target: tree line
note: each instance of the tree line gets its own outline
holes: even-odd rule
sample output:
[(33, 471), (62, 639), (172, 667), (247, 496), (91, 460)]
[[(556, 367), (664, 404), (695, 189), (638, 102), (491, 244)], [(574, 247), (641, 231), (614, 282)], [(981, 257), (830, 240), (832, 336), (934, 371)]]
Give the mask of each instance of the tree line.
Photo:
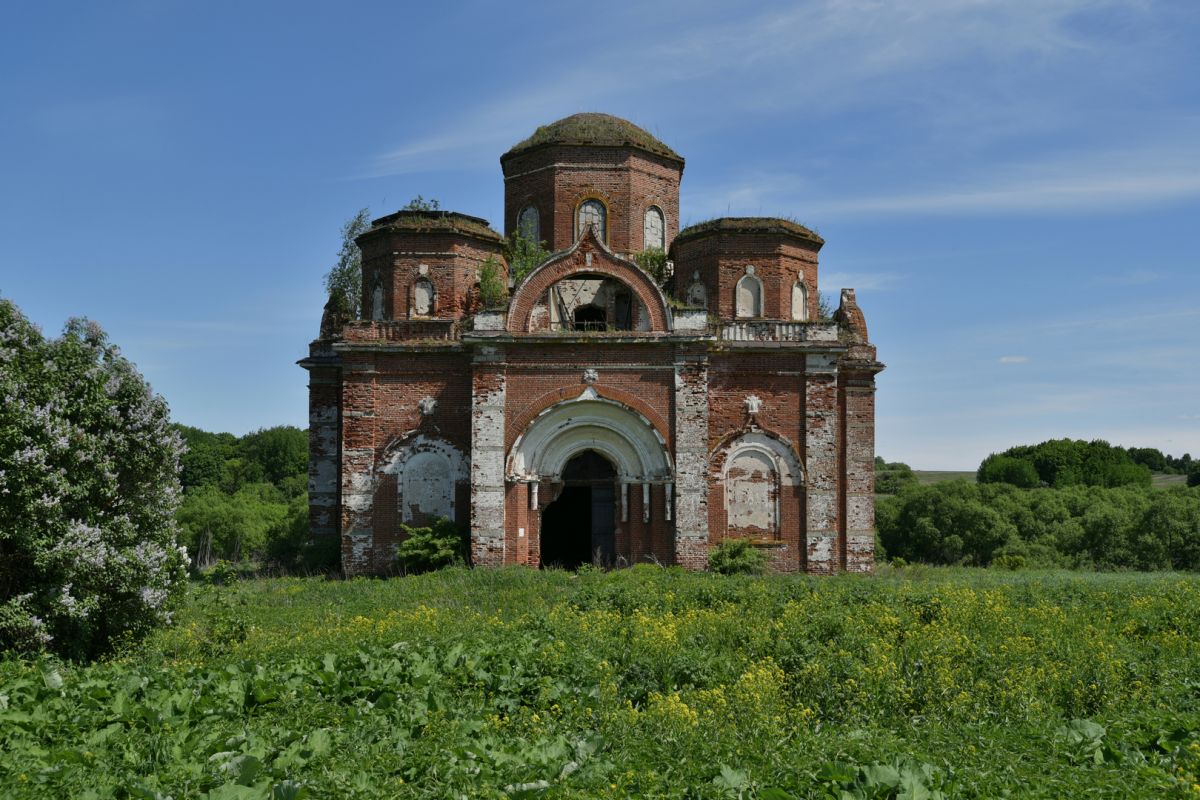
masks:
[[(906, 464), (877, 461), (877, 487), (882, 495), (875, 508), (880, 545), (889, 557), (938, 564), (1055, 567), (1081, 569), (1200, 570), (1200, 466), (1187, 454), (1177, 459), (1150, 448), (1123, 448), (1101, 441), (1059, 439), (1010, 449), (984, 458), (977, 472), (977, 483), (960, 480), (921, 486)], [(1187, 472), (1188, 487), (1151, 488), (1151, 471)]]
[(316, 570), (336, 565), (336, 553), (310, 545), (307, 490), (308, 433), (291, 425), (260, 429), (240, 437), (227, 433), (213, 433), (182, 425), (176, 427), (188, 448), (181, 459), (181, 481), (185, 495), (177, 515), (182, 541), (195, 568), (203, 568), (219, 560), (234, 562), (253, 561), (286, 570)]

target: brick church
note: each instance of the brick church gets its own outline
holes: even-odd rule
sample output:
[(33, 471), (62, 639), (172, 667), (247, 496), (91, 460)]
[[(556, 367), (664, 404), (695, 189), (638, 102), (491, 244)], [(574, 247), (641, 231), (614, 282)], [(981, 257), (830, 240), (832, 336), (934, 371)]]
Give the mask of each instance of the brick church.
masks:
[[(505, 189), (505, 235), (519, 230), (552, 253), (510, 286), (503, 304), (483, 301), (481, 270), (507, 271), (502, 236), (480, 218), (449, 211), (401, 211), (378, 219), (356, 240), (362, 252), (362, 319), (342, 320), (328, 310), (303, 365), (310, 377), (310, 506), (313, 535), (339, 537), (345, 574), (376, 574), (392, 569), (403, 526), (422, 526), (443, 515), (470, 529), (471, 561), (477, 565), (625, 565), (648, 561), (704, 569), (710, 548), (728, 537), (745, 537), (768, 554), (773, 569), (790, 572), (870, 571), (874, 561), (874, 376), (882, 370), (852, 289), (842, 289), (838, 309), (823, 319), (817, 290), (820, 235), (783, 217), (717, 218), (679, 230), (679, 195), (684, 158), (628, 121), (601, 114), (576, 114), (540, 128), (500, 157)], [(666, 268), (653, 275), (636, 261), (645, 252), (669, 254)]]

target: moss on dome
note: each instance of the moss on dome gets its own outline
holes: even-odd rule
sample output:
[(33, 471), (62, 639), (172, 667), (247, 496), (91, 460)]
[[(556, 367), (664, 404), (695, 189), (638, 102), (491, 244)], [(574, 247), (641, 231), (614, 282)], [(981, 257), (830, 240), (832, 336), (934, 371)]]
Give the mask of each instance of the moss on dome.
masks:
[(472, 236), (490, 241), (501, 242), (502, 238), (484, 219), (451, 211), (435, 210), (429, 211), (404, 210), (373, 220), (371, 229), (358, 238), (369, 237), (382, 231), (409, 231), (421, 233), (449, 232)]
[(714, 233), (753, 234), (780, 234), (798, 238), (820, 245), (824, 243), (823, 238), (814, 231), (792, 220), (775, 217), (721, 217), (688, 226), (679, 232), (675, 238), (674, 243)]
[(599, 113), (578, 113), (537, 128), (532, 135), (515, 145), (500, 158), (502, 162), (515, 156), (543, 146), (562, 145), (608, 147), (633, 147), (666, 158), (681, 162), (685, 160), (669, 147), (643, 129), (626, 120), (611, 115)]

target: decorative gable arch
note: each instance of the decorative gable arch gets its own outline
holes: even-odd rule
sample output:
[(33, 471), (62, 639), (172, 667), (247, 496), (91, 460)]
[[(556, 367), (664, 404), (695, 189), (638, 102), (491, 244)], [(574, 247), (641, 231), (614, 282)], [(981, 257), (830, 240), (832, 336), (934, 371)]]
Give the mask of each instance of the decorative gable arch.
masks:
[(515, 333), (530, 332), (533, 309), (548, 289), (559, 281), (576, 276), (593, 275), (613, 279), (623, 284), (639, 300), (649, 316), (649, 331), (666, 332), (672, 330), (672, 319), (665, 295), (651, 277), (637, 265), (615, 254), (595, 234), (591, 227), (572, 247), (553, 255), (529, 273), (515, 289), (509, 304), (507, 331)]
[(551, 405), (534, 418), (512, 444), (506, 460), (506, 477), (516, 481), (543, 479), (558, 480), (566, 464), (576, 455), (591, 450), (601, 454), (613, 464), (621, 482), (643, 482), (669, 480), (673, 473), (672, 461), (665, 441), (652, 422), (632, 408), (604, 397), (589, 387), (576, 397)]

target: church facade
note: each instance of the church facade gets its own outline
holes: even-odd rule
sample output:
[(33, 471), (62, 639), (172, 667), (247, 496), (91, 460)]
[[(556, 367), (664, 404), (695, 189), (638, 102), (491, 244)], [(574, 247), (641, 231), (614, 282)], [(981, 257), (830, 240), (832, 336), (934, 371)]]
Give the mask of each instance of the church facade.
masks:
[[(606, 114), (577, 114), (541, 128), (500, 157), (505, 189), (504, 232), (543, 242), (550, 255), (519, 278), (508, 273), (503, 237), (482, 219), (448, 211), (402, 211), (380, 218), (357, 240), (362, 252), (363, 319), (341, 320), (328, 311), (302, 365), (310, 373), (310, 520), (314, 536), (338, 537), (345, 574), (378, 574), (392, 570), (404, 529), (447, 517), (468, 528), (474, 565), (623, 565), (649, 561), (703, 570), (710, 549), (728, 537), (746, 538), (766, 553), (774, 570), (793, 572), (869, 571), (874, 561), (874, 393), (880, 364), (852, 289), (841, 289), (839, 308), (824, 319), (817, 289), (821, 236), (782, 218), (719, 218), (679, 230), (679, 195), (684, 159), (641, 128)], [(501, 303), (480, 290), (481, 275), (498, 270), (510, 291)], [(652, 272), (638, 263), (666, 264)]]

